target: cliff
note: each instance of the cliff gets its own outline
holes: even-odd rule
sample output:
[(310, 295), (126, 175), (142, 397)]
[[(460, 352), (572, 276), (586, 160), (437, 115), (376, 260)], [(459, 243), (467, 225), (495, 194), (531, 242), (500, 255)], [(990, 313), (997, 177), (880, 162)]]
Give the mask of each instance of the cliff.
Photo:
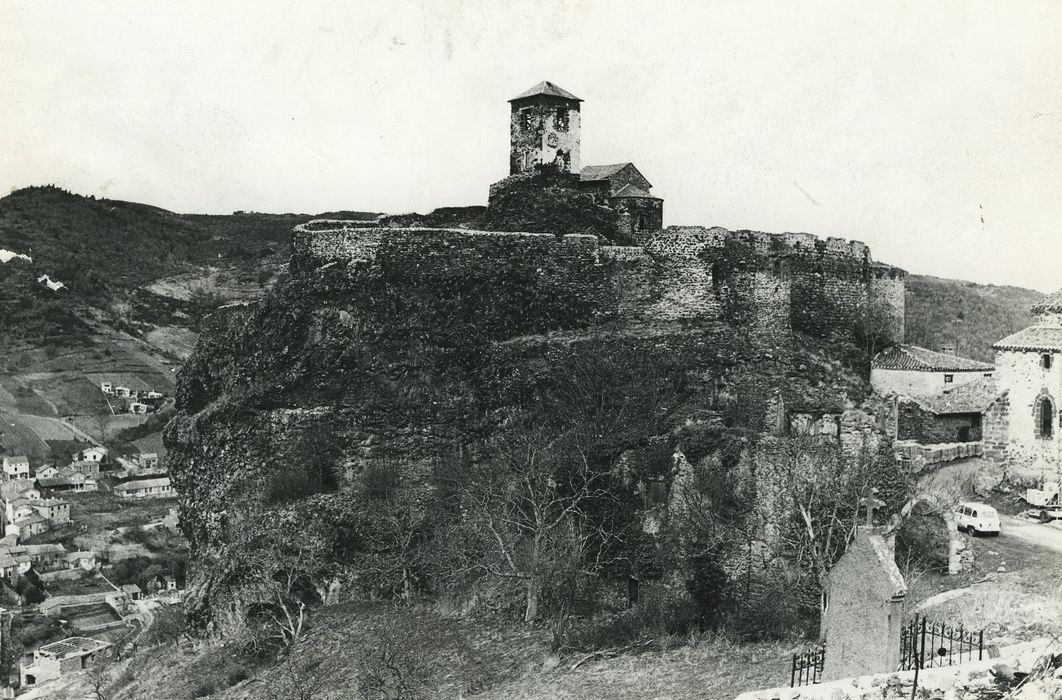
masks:
[[(881, 310), (879, 335), (895, 338), (903, 323), (903, 272), (873, 263), (864, 245), (798, 234), (777, 235), (698, 228), (668, 228), (642, 248), (601, 246), (596, 236), (373, 227), (351, 222), (310, 222), (293, 232), (290, 270), (260, 302), (224, 307), (211, 318), (177, 383), (178, 415), (166, 429), (170, 471), (181, 500), (181, 525), (201, 566), (192, 610), (210, 620), (214, 603), (240, 587), (226, 562), (238, 551), (232, 544), (252, 532), (267, 549), (295, 536), (325, 544), (320, 557), (335, 562), (355, 560), (369, 544), (364, 530), (373, 526), (359, 495), (376, 488), (381, 463), (395, 468), (395, 482), (412, 489), (434, 489), (432, 475), (446, 455), (458, 452), (472, 459), (517, 416), (531, 414), (548, 398), (599, 374), (593, 407), (572, 412), (575, 423), (611, 401), (624, 400), (617, 421), (627, 420), (628, 406), (661, 406), (653, 419), (613, 426), (595, 442), (595, 458), (610, 466), (639, 453), (645, 474), (666, 474), (675, 441), (711, 440), (719, 428), (753, 435), (763, 430), (767, 407), (779, 398), (789, 410), (837, 414), (866, 397), (865, 356), (859, 345), (870, 309)], [(663, 459), (652, 463), (653, 445), (663, 445)], [(715, 449), (685, 444), (690, 454)]]

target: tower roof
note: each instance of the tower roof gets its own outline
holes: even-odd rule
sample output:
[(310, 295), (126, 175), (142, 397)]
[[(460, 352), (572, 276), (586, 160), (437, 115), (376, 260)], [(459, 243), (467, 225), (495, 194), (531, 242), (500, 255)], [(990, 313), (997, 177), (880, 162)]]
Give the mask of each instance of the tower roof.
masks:
[(548, 81), (542, 81), (528, 90), (509, 100), (509, 102), (513, 102), (542, 95), (558, 97), (579, 102), (583, 100), (566, 91), (558, 86)]

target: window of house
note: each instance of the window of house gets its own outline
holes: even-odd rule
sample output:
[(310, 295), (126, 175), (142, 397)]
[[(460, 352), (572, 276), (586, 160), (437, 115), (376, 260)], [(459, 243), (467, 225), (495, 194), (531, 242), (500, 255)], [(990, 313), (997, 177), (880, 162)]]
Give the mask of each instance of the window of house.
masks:
[(525, 130), (531, 130), (533, 123), (533, 116), (532, 111), (528, 109), (521, 112), (521, 118), (522, 128)]
[(989, 372), (990, 373), (985, 373), (984, 372), (983, 377), (987, 378), (991, 378), (993, 375), (993, 374)]
[(954, 377), (954, 375), (950, 374), (945, 374), (944, 377), (944, 382), (947, 383), (953, 383)]
[(555, 114), (555, 128), (560, 131), (568, 131), (569, 127), (569, 111), (564, 107), (557, 107)]
[(638, 228), (643, 231), (647, 228), (645, 219), (644, 215), (640, 215), (638, 219)]
[(1036, 420), (1037, 437), (1042, 438), (1051, 438), (1053, 434), (1054, 405), (1052, 400), (1044, 395), (1037, 403), (1035, 416)]
[(1045, 369), (1050, 369), (1052, 365), (1052, 354), (1046, 353), (1041, 355), (1041, 367)]

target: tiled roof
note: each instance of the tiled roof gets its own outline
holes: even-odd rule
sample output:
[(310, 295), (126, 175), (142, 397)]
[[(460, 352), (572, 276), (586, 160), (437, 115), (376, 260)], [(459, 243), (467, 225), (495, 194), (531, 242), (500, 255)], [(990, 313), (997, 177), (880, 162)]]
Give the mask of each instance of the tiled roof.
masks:
[(606, 165), (593, 165), (583, 167), (580, 172), (580, 180), (585, 182), (607, 180), (624, 168), (633, 164), (629, 162)]
[(895, 345), (879, 353), (873, 360), (873, 367), (877, 369), (923, 371), (990, 371), (994, 369), (993, 365), (949, 354), (937, 352), (911, 345)]
[(543, 81), (508, 101), (510, 102), (543, 95), (559, 97), (580, 102), (584, 101), (556, 85), (548, 81)]
[(1062, 289), (1061, 289), (1050, 295), (1049, 295), (1033, 306), (1031, 308), (1032, 313), (1036, 314), (1051, 313), (1062, 313)]
[(659, 199), (642, 189), (632, 184), (626, 184), (609, 198), (638, 198)]
[(949, 390), (926, 396), (909, 397), (925, 409), (935, 414), (940, 415), (966, 413), (980, 413), (987, 409), (1002, 393), (993, 377), (985, 377), (973, 381), (962, 383)]
[(1054, 326), (1030, 326), (995, 343), (993, 347), (997, 349), (1028, 350), (1062, 350), (1062, 327)]

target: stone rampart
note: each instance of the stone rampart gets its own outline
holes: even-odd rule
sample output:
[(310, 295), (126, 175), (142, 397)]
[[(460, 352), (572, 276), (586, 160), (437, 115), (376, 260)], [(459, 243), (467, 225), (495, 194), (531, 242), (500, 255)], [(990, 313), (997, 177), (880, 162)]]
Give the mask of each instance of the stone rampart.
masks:
[(668, 227), (641, 246), (601, 246), (596, 236), (431, 228), (387, 228), (367, 222), (313, 221), (295, 228), (292, 241), (292, 270), (296, 275), (337, 262), (353, 270), (371, 268), (401, 269), (416, 277), (452, 274), (518, 264), (550, 277), (555, 285), (567, 274), (572, 295), (584, 294), (579, 277), (594, 269), (593, 293), (600, 292), (601, 277), (606, 278), (609, 298), (594, 298), (602, 304), (598, 316), (624, 323), (692, 322), (699, 323), (724, 321), (747, 326), (753, 336), (776, 343), (794, 330), (821, 337), (848, 336), (865, 320), (873, 303), (881, 306), (892, 339), (903, 339), (904, 271), (871, 262), (869, 250), (862, 242), (820, 238), (804, 233), (773, 234), (753, 231), (731, 231), (718, 227)]

